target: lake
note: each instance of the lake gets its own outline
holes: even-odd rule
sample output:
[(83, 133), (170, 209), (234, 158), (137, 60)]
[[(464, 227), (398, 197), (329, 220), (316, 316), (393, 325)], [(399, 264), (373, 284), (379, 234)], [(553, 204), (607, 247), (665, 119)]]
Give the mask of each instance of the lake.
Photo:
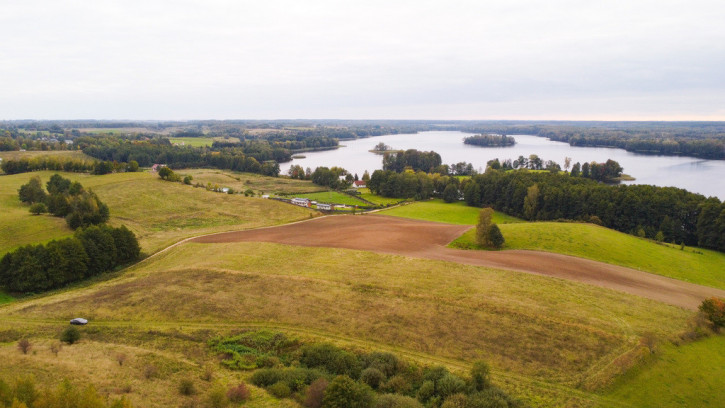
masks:
[(573, 147), (566, 143), (552, 141), (546, 138), (526, 135), (515, 135), (516, 145), (509, 147), (480, 147), (463, 144), (462, 139), (471, 134), (455, 131), (431, 131), (414, 134), (388, 135), (340, 142), (343, 147), (335, 150), (301, 153), (307, 157), (281, 164), (281, 174), (286, 174), (292, 164), (313, 169), (320, 166), (340, 166), (361, 177), (366, 169), (371, 173), (382, 168), (382, 156), (368, 152), (377, 144), (382, 142), (397, 150), (416, 149), (426, 151), (432, 150), (440, 153), (444, 165), (463, 161), (471, 163), (480, 171), (484, 170), (487, 162), (495, 158), (513, 160), (521, 156), (527, 157), (532, 154), (537, 154), (543, 160), (553, 160), (563, 167), (564, 157), (571, 157), (572, 165), (577, 162), (605, 162), (608, 158), (619, 162), (625, 173), (635, 177), (635, 181), (623, 182), (629, 184), (647, 184), (678, 187), (707, 196), (716, 196), (725, 201), (725, 161), (700, 159), (688, 157), (645, 155), (628, 152), (622, 149), (614, 148)]

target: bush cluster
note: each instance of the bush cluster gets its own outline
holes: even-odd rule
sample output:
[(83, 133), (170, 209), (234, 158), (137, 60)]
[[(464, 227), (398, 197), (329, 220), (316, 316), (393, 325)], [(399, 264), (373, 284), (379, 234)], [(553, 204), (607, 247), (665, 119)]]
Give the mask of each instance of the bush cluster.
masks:
[[(284, 349), (286, 364), (280, 362), (274, 367), (257, 369), (249, 379), (252, 384), (265, 389), (278, 398), (293, 398), (308, 408), (365, 407), (374, 408), (469, 407), (473, 408), (494, 406), (504, 408), (522, 406), (518, 402), (490, 383), (488, 366), (482, 362), (475, 363), (467, 379), (451, 373), (445, 367), (433, 367), (423, 368), (406, 363), (393, 354), (381, 352), (358, 353), (342, 349), (331, 344), (313, 343)], [(224, 344), (226, 350), (232, 349), (234, 342), (217, 340), (214, 347), (219, 351), (218, 344)], [(244, 347), (255, 351), (247, 340)], [(245, 336), (254, 338), (254, 332), (248, 332)], [(269, 346), (268, 341), (261, 346)]]
[(0, 284), (5, 286), (8, 290), (18, 292), (34, 292), (52, 289), (111, 270), (118, 266), (135, 261), (140, 255), (140, 247), (134, 234), (124, 226), (117, 228), (101, 225), (77, 230), (73, 237), (52, 241), (46, 244), (26, 245), (6, 254), (0, 261)]
[(19, 191), (19, 198), (22, 202), (31, 204), (30, 211), (35, 214), (48, 212), (58, 217), (65, 217), (68, 226), (74, 229), (91, 225), (96, 225), (106, 222), (110, 215), (107, 205), (101, 202), (97, 196), (90, 190), (85, 190), (81, 184), (62, 177), (58, 174), (54, 174), (46, 185), (48, 194), (43, 188), (39, 177), (34, 177), (26, 184), (22, 185)]

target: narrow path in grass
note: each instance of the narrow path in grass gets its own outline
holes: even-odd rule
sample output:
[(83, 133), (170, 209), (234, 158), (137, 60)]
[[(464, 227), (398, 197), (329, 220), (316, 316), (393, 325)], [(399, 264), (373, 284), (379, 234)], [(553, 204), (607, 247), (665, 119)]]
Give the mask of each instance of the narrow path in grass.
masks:
[(467, 225), (454, 225), (377, 215), (359, 216), (331, 216), (294, 224), (262, 229), (214, 234), (189, 240), (198, 243), (241, 242), (269, 242), (303, 246), (345, 248), (431, 259), (524, 272), (582, 282), (648, 298), (677, 306), (694, 310), (704, 298), (712, 296), (725, 297), (725, 290), (702, 286), (628, 268), (571, 256), (545, 252), (520, 250), (491, 252), (485, 251), (470, 251), (446, 248), (447, 244), (471, 227)]

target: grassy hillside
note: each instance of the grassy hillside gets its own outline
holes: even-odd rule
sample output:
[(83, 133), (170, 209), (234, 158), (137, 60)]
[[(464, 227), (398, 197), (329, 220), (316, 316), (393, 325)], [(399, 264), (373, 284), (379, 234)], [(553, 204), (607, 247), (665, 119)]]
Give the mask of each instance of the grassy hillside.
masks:
[[(536, 250), (560, 253), (633, 268), (694, 283), (725, 289), (725, 253), (697, 248), (686, 247), (683, 251), (677, 246), (666, 244), (658, 244), (652, 241), (591, 224), (544, 222), (527, 222), (496, 212), (494, 216), (494, 222), (498, 223), (506, 241), (504, 249), (517, 249)], [(465, 206), (463, 202), (447, 204), (439, 200), (423, 201), (382, 211), (381, 214), (410, 218), (459, 224), (475, 225), (480, 208)], [(451, 244), (453, 248), (475, 248), (475, 230), (470, 230)]]
[(394, 198), (390, 198), (379, 196), (381, 195), (372, 194), (368, 188), (362, 188), (357, 191), (360, 192), (360, 197), (366, 200), (381, 206), (392, 205), (405, 201), (404, 199)]
[[(227, 230), (275, 225), (309, 217), (312, 211), (270, 200), (210, 192), (182, 184), (162, 181), (157, 176), (147, 172), (137, 173), (121, 173), (98, 176), (85, 174), (63, 173), (64, 177), (81, 182), (85, 187), (93, 189), (110, 208), (112, 225), (126, 225), (139, 236), (143, 251), (154, 252), (183, 238), (196, 235)], [(38, 175), (45, 184), (54, 172), (35, 172), (2, 177), (0, 185), (0, 228), (4, 232), (0, 237), (0, 254), (20, 245), (42, 242), (72, 234), (63, 219), (48, 215), (33, 216), (17, 197), (17, 190), (32, 177)]]
[[(427, 201), (417, 202), (382, 211), (381, 210), (380, 214), (416, 219), (441, 222), (453, 224), (473, 225), (477, 223), (480, 208), (466, 206), (464, 202), (446, 203), (442, 200), (436, 199)], [(520, 219), (498, 212), (495, 212), (493, 221), (500, 224), (522, 222)]]
[[(159, 331), (153, 334), (125, 329), (117, 331), (82, 328), (83, 337), (80, 342), (71, 346), (66, 345), (55, 355), (49, 347), (56, 341), (46, 336), (56, 337), (49, 327), (37, 329), (44, 333), (38, 337), (29, 337), (33, 347), (29, 355), (19, 353), (14, 343), (0, 344), (0, 356), (4, 363), (0, 367), (0, 378), (9, 384), (20, 375), (32, 375), (40, 388), (55, 387), (63, 379), (68, 379), (81, 391), (90, 383), (103, 395), (108, 395), (111, 401), (124, 396), (137, 408), (152, 407), (204, 406), (208, 390), (221, 386), (225, 389), (242, 381), (247, 373), (234, 372), (216, 367), (212, 358), (199, 358), (206, 353), (203, 342), (204, 334), (199, 332), (185, 333)], [(278, 400), (260, 389), (250, 385), (251, 397), (243, 406), (252, 408), (299, 407), (290, 400)], [(194, 395), (188, 396), (181, 395), (178, 390), (181, 380), (191, 380), (196, 391)], [(108, 337), (112, 335), (126, 337), (126, 343), (115, 342)], [(206, 379), (207, 367), (211, 367), (211, 379)], [(120, 355), (124, 356), (123, 364), (117, 363)], [(160, 347), (153, 342), (163, 343)]]
[(493, 363), (496, 380), (514, 393), (524, 395), (536, 406), (561, 405), (573, 399), (596, 400), (596, 396), (571, 387), (605, 383), (623, 367), (611, 361), (639, 347), (639, 339), (648, 331), (667, 338), (683, 329), (689, 313), (680, 309), (633, 296), (585, 285), (537, 276), (448, 263), (338, 249), (294, 247), (261, 243), (205, 244), (186, 243), (138, 265), (117, 278), (99, 284), (38, 299), (12, 303), (0, 308), (0, 318), (20, 324), (63, 322), (74, 316), (87, 316), (101, 330), (130, 325), (139, 329), (159, 326), (216, 329), (247, 324), (287, 328), (292, 331), (308, 331), (329, 339), (346, 339), (364, 346), (398, 350), (430, 363), (447, 362), (464, 369), (471, 360), (481, 357)]
[[(539, 250), (566, 254), (629, 267), (694, 283), (725, 289), (725, 254), (715, 251), (687, 247), (681, 251), (679, 246), (658, 243), (591, 224), (571, 223), (537, 222), (535, 223), (507, 224), (500, 227), (506, 241), (504, 249), (518, 249)], [(475, 230), (470, 230), (450, 245), (456, 247), (475, 247)]]
[(182, 175), (191, 175), (193, 178), (192, 184), (201, 183), (205, 185), (209, 183), (223, 187), (233, 188), (235, 191), (242, 192), (248, 189), (252, 189), (255, 194), (263, 193), (266, 194), (292, 194), (304, 192), (312, 192), (325, 191), (325, 188), (314, 184), (310, 181), (298, 180), (282, 177), (275, 178), (249, 173), (242, 173), (229, 171), (210, 169), (188, 169), (177, 171)]
[(678, 347), (671, 345), (666, 346), (653, 356), (650, 362), (631, 371), (621, 378), (608, 394), (610, 397), (627, 402), (635, 406), (644, 408), (709, 407), (721, 406), (725, 400), (725, 387), (722, 382), (725, 377), (725, 336), (719, 335)]

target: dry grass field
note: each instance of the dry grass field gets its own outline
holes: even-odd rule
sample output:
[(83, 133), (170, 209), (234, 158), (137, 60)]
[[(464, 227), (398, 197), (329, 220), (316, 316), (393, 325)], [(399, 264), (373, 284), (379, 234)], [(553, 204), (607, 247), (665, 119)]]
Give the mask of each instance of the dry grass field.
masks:
[[(0, 310), (1, 319), (23, 325), (33, 322), (61, 325), (73, 316), (87, 316), (101, 332), (121, 327), (219, 329), (252, 324), (311, 334), (377, 348), (398, 350), (429, 363), (444, 362), (464, 369), (472, 359), (482, 358), (494, 365), (496, 381), (535, 406), (567, 405), (576, 406), (599, 402), (600, 396), (584, 391), (604, 385), (632, 363), (630, 356), (641, 352), (642, 337), (670, 338), (685, 329), (690, 312), (638, 297), (576, 283), (532, 275), (457, 264), (342, 249), (312, 248), (260, 243), (201, 244), (185, 243), (139, 264), (118, 277), (88, 287), (7, 305)], [(110, 336), (116, 342), (124, 342), (123, 336)]]

